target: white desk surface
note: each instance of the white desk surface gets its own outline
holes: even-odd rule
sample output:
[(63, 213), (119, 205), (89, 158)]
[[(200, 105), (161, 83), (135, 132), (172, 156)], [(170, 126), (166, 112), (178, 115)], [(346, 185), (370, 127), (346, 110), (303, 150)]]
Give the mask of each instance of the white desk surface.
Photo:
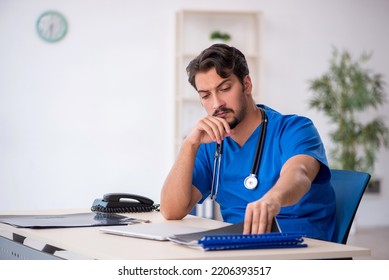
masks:
[[(265, 259), (325, 259), (348, 258), (371, 255), (369, 249), (304, 238), (309, 247), (303, 248), (269, 249), (245, 250), (206, 251), (190, 248), (167, 241), (158, 241), (107, 234), (101, 232), (98, 227), (69, 228), (53, 229), (35, 229), (17, 228), (0, 223), (0, 236), (12, 239), (12, 234), (15, 233), (26, 237), (27, 243), (47, 244), (66, 250), (57, 252), (58, 256), (71, 259), (75, 256), (87, 259), (119, 260), (130, 259), (142, 260), (155, 259)], [(167, 221), (157, 212), (150, 213), (138, 213), (124, 214), (130, 217), (144, 219), (160, 223), (180, 223), (207, 229), (212, 229), (227, 225), (223, 222), (201, 218), (193, 216), (189, 216), (179, 221)], [(86, 212), (82, 210), (62, 210), (9, 213), (0, 213), (0, 215), (21, 214), (25, 215), (44, 214), (65, 214)]]

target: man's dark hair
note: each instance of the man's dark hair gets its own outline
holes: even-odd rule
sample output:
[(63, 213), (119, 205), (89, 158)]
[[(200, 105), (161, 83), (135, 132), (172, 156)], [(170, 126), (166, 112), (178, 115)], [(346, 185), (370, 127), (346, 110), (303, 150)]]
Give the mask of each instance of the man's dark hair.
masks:
[(225, 44), (214, 44), (200, 53), (197, 57), (190, 62), (186, 69), (188, 76), (188, 80), (191, 85), (197, 90), (195, 83), (195, 77), (197, 73), (201, 72), (205, 72), (211, 69), (211, 68), (215, 68), (217, 73), (220, 77), (225, 78), (229, 77), (231, 74), (235, 74), (243, 86), (243, 81), (245, 76), (249, 74), (247, 62), (243, 53), (234, 47), (229, 46)]

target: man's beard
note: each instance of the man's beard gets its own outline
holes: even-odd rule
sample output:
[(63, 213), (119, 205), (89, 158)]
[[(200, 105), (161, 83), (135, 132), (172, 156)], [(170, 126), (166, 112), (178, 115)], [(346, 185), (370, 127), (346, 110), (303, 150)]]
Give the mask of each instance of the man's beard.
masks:
[(230, 129), (234, 129), (240, 122), (241, 121), (237, 118), (235, 117), (229, 122), (228, 123), (230, 127)]
[(223, 107), (218, 109), (213, 113), (213, 116), (217, 116), (218, 114), (222, 112), (223, 113), (230, 113), (233, 115), (233, 119), (227, 122), (229, 123), (230, 129), (234, 129), (241, 121), (244, 115), (243, 110), (241, 110), (237, 117), (235, 114), (235, 111), (232, 109)]

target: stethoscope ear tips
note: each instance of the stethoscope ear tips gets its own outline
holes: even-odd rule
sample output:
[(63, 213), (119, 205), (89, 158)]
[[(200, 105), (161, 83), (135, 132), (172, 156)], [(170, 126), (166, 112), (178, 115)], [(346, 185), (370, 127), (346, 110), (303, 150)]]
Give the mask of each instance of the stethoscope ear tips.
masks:
[(256, 188), (258, 184), (258, 179), (257, 179), (255, 174), (250, 174), (244, 181), (244, 185), (246, 188), (251, 190)]

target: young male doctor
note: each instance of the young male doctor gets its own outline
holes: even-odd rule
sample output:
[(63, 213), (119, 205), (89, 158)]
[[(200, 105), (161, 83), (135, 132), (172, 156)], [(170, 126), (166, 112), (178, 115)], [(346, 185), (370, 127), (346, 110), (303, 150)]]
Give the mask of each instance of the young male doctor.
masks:
[(305, 117), (294, 115), (284, 115), (267, 106), (255, 103), (252, 96), (252, 84), (245, 56), (236, 48), (222, 44), (216, 44), (206, 49), (189, 64), (187, 68), (190, 84), (196, 89), (207, 116), (199, 120), (184, 140), (176, 161), (167, 177), (162, 189), (160, 207), (162, 215), (167, 219), (181, 219), (187, 215), (197, 203), (200, 203), (210, 195), (219, 203), (223, 220), (230, 223), (244, 222), (244, 233), (265, 233), (270, 231), (273, 217), (277, 217), (278, 222), (283, 232), (302, 232), (308, 237), (331, 241), (334, 230), (335, 212), (335, 197), (330, 181), (330, 172), (323, 144), (317, 130), (311, 120)]

